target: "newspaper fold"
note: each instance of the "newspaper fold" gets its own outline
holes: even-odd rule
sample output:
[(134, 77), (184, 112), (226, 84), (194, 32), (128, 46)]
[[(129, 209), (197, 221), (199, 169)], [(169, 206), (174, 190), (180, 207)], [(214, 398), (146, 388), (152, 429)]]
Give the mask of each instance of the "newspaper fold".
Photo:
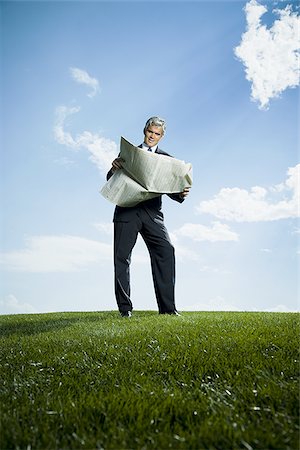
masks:
[(133, 145), (121, 136), (120, 151), (120, 156), (124, 161), (122, 164), (122, 169), (117, 170), (102, 188), (100, 192), (106, 199), (119, 206), (126, 207), (132, 207), (143, 201), (156, 197), (162, 194), (181, 193), (185, 187), (191, 187), (192, 183), (192, 168), (191, 164), (171, 157), (146, 151)]

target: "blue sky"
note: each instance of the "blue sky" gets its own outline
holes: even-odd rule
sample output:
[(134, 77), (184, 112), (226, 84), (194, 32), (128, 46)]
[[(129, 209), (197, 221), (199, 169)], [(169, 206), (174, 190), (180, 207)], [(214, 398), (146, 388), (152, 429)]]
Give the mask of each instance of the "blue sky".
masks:
[[(252, 1), (206, 1), (36, 2), (1, 2), (2, 118), (1, 173), (2, 233), (0, 314), (58, 311), (91, 311), (116, 309), (113, 288), (112, 237), (113, 206), (99, 194), (112, 159), (117, 153), (121, 135), (136, 145), (141, 144), (144, 123), (151, 115), (160, 115), (167, 120), (167, 132), (160, 144), (163, 149), (178, 158), (192, 163), (194, 182), (189, 198), (181, 205), (165, 197), (163, 204), (166, 224), (175, 247), (177, 259), (176, 302), (179, 310), (257, 310), (298, 311), (297, 294), (299, 218), (299, 136), (296, 131), (299, 118), (299, 37), (296, 32), (299, 21), (297, 2)], [(157, 309), (151, 278), (149, 258), (143, 242), (139, 239), (132, 257), (132, 298), (135, 309)]]

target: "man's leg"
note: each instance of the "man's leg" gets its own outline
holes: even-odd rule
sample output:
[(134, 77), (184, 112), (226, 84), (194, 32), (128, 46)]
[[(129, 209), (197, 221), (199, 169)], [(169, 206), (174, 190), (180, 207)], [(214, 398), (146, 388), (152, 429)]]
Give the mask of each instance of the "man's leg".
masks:
[(155, 221), (148, 217), (146, 221), (143, 221), (143, 227), (141, 231), (141, 234), (146, 244), (150, 254), (153, 280), (159, 311), (159, 313), (170, 313), (176, 311), (174, 294), (175, 286), (175, 254), (173, 245), (172, 245), (166, 228), (162, 220)]
[(138, 228), (138, 221), (135, 220), (130, 222), (114, 222), (114, 259), (115, 281), (115, 294), (118, 307), (120, 312), (132, 311), (132, 303), (130, 297), (130, 266), (132, 250), (137, 240)]

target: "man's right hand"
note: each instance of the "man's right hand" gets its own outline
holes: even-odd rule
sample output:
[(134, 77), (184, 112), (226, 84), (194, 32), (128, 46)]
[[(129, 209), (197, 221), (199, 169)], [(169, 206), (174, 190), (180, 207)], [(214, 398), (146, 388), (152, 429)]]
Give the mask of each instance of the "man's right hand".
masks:
[(112, 163), (112, 170), (114, 173), (117, 169), (118, 170), (122, 168), (122, 162), (123, 162), (125, 161), (121, 158), (119, 157), (115, 159)]

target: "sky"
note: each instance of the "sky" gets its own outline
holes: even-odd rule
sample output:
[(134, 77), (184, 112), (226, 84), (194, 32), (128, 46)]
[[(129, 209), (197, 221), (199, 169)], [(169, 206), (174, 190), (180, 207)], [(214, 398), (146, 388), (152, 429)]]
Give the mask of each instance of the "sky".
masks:
[[(183, 205), (163, 196), (165, 222), (176, 251), (176, 306), (179, 311), (298, 311), (299, 245), (299, 131), (299, 7), (295, 1), (122, 1), (1, 1), (1, 259), (0, 314), (37, 313), (60, 311), (100, 311), (117, 309), (113, 289), (112, 230), (113, 204), (104, 199), (99, 192), (105, 182), (106, 173), (118, 152), (121, 135), (137, 146), (143, 141), (143, 127), (149, 117), (155, 115), (165, 117), (167, 129), (159, 147), (193, 166), (193, 187)], [(133, 251), (131, 269), (132, 301), (135, 310), (157, 310), (148, 253), (140, 237)]]

